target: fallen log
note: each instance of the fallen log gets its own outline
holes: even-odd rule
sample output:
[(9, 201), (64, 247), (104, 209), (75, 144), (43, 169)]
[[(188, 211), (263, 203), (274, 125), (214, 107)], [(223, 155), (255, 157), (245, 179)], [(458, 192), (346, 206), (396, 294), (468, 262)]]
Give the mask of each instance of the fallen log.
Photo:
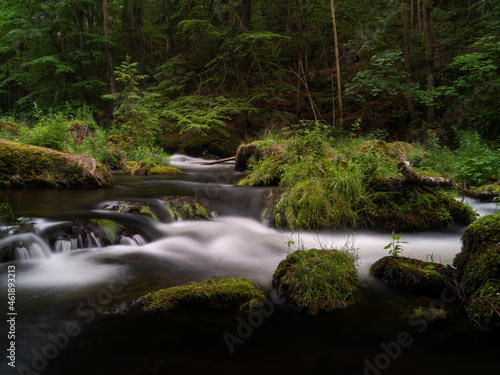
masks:
[(232, 157), (226, 158), (213, 161), (199, 164), (200, 165), (211, 165), (221, 163), (228, 161), (236, 160), (235, 159), (236, 157), (234, 156)]
[(469, 189), (457, 183), (450, 179), (439, 177), (424, 176), (415, 171), (408, 161), (398, 163), (398, 171), (407, 179), (417, 185), (422, 186), (436, 187), (443, 186), (451, 186), (457, 188), (466, 196), (474, 198), (483, 201), (491, 201), (498, 196), (498, 193), (487, 191), (478, 191)]

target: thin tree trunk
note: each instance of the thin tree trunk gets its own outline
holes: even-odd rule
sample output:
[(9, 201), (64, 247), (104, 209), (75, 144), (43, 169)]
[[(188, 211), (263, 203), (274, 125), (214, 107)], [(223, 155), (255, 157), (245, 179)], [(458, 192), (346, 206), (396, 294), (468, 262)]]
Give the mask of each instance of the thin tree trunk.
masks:
[[(410, 84), (411, 82), (410, 72), (411, 74), (410, 64), (409, 37), (409, 11), (406, 3), (404, 6), (401, 13), (403, 30), (402, 31), (403, 35), (402, 42), (402, 50), (404, 59), (404, 63), (405, 71), (407, 75), (406, 79), (406, 83)], [(415, 114), (412, 98), (408, 95), (406, 98), (407, 104), (407, 108), (410, 116), (412, 120), (416, 120), (417, 118)]]
[(143, 18), (143, 0), (136, 0), (134, 8), (134, 37), (135, 41), (134, 45), (135, 55), (135, 59), (138, 65), (141, 70), (143, 66), (143, 38), (142, 34)]
[(410, 29), (412, 29), (413, 31), (414, 25), (414, 0), (411, 0), (410, 3)]
[(331, 10), (333, 30), (334, 37), (335, 57), (336, 70), (337, 82), (338, 108), (339, 106), (339, 117), (342, 124), (343, 121), (343, 109), (342, 105), (341, 84), (340, 67), (338, 46), (337, 33), (335, 13), (334, 6), (334, 0), (331, 0)]
[(107, 60), (108, 80), (108, 84), (109, 90), (111, 94), (115, 94), (116, 90), (114, 74), (114, 70), (109, 40), (110, 35), (109, 28), (108, 5), (108, 0), (103, 0), (103, 16), (104, 26), (105, 48), (106, 56)]
[(421, 13), (421, 5), (420, 7), (421, 0), (416, 0), (417, 2), (417, 31), (420, 33), (422, 30)]
[[(427, 67), (427, 90), (431, 92), (434, 88), (434, 49), (432, 35), (431, 31), (430, 16), (430, 11), (428, 5), (427, 0), (423, 0), (423, 14), (424, 32), (426, 41), (427, 59), (426, 57)], [(427, 115), (427, 122), (431, 123), (434, 119), (435, 112), (435, 108), (433, 105), (429, 105)]]

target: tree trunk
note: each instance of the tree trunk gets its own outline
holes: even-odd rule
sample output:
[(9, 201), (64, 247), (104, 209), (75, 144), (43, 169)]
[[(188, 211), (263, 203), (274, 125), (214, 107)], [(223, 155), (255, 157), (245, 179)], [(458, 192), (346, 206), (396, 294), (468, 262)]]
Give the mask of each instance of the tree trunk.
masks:
[[(410, 68), (409, 31), (409, 11), (407, 5), (408, 4), (404, 4), (401, 15), (402, 17), (402, 24), (403, 28), (402, 33), (403, 33), (402, 44), (402, 50), (404, 59), (404, 63), (405, 71), (407, 75), (406, 80), (407, 84), (411, 84), (411, 79), (410, 75), (411, 71)], [(413, 102), (412, 98), (408, 95), (406, 98), (407, 104), (407, 108), (410, 116), (413, 121), (417, 119), (414, 109)]]
[[(426, 58), (427, 70), (427, 91), (433, 91), (434, 87), (434, 48), (431, 30), (430, 17), (430, 11), (428, 5), (428, 0), (423, 0), (423, 15), (424, 31), (426, 42), (426, 50), (427, 54)], [(429, 105), (427, 115), (427, 122), (430, 123), (434, 121), (435, 109), (434, 105)]]
[(109, 90), (111, 94), (115, 94), (116, 90), (114, 74), (114, 69), (112, 59), (112, 55), (111, 53), (109, 39), (110, 35), (109, 28), (108, 5), (108, 0), (103, 0), (103, 16), (104, 26), (105, 48), (106, 56), (107, 60), (108, 80), (108, 84)]
[(420, 186), (438, 187), (445, 186), (454, 187), (458, 189), (464, 193), (464, 195), (475, 198), (479, 200), (486, 201), (492, 201), (496, 197), (498, 197), (498, 193), (496, 193), (489, 191), (481, 191), (471, 190), (464, 187), (458, 184), (452, 180), (439, 177), (435, 177), (423, 176), (419, 174), (413, 169), (408, 161), (406, 161), (398, 164), (398, 171), (406, 178), (413, 183)]
[(342, 125), (343, 119), (343, 108), (342, 104), (341, 85), (340, 65), (339, 58), (338, 42), (337, 37), (337, 33), (335, 13), (334, 4), (334, 0), (331, 0), (331, 11), (333, 31), (334, 37), (335, 57), (337, 84), (338, 105), (339, 111), (339, 118)]
[(421, 0), (416, 0), (417, 2), (417, 31), (420, 33), (422, 30), (421, 13), (421, 8), (420, 3), (421, 5)]
[(241, 12), (240, 17), (242, 25), (242, 27), (248, 31), (251, 29), (251, 15), (252, 1), (250, 0), (241, 0)]
[(134, 42), (135, 60), (138, 64), (140, 71), (143, 67), (143, 38), (142, 34), (143, 18), (143, 0), (136, 0), (134, 6)]

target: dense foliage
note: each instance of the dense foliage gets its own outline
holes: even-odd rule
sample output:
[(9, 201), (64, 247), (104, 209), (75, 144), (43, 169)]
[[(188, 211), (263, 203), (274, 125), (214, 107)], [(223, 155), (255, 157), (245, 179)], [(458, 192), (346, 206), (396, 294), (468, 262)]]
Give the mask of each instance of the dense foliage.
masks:
[[(290, 1), (248, 0), (201, 1), (197, 0), (40, 0), (5, 0), (0, 3), (0, 111), (21, 117), (38, 115), (34, 103), (43, 111), (57, 113), (67, 107), (78, 108), (87, 105), (93, 112), (100, 127), (113, 127), (131, 135), (138, 144), (172, 144), (167, 132), (180, 133), (177, 145), (199, 136), (219, 145), (235, 128), (241, 135), (249, 132), (248, 126), (280, 124), (292, 117), (313, 119), (332, 124), (335, 116), (346, 130), (358, 123), (358, 132), (370, 132), (377, 128), (385, 128), (390, 136), (403, 137), (416, 127), (415, 120), (424, 120), (423, 141), (427, 138), (425, 130), (431, 130), (444, 141), (453, 141), (453, 129), (476, 130), (483, 137), (494, 140), (499, 136), (498, 100), (500, 47), (499, 30), (500, 11), (497, 0), (449, 1), (434, 0), (335, 1), (343, 111), (341, 115), (335, 80), (336, 70), (330, 1), (321, 0)], [(49, 145), (58, 148), (66, 146), (60, 136), (65, 129), (53, 127), (54, 136)], [(32, 142), (44, 143), (38, 139), (49, 124), (33, 129)]]

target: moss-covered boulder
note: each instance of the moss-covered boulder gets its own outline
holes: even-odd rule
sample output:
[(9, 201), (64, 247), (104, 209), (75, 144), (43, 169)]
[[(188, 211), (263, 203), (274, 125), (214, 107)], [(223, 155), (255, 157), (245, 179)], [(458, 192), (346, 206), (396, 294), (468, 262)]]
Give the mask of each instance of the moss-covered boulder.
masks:
[(215, 308), (236, 307), (251, 310), (258, 306), (266, 300), (265, 294), (254, 282), (247, 279), (226, 278), (212, 278), (197, 282), (193, 282), (188, 284), (164, 289), (149, 293), (140, 300), (143, 309), (147, 311), (167, 311), (179, 308), (185, 308), (189, 309), (198, 308)]
[(371, 274), (385, 282), (389, 285), (413, 294), (417, 294), (429, 296), (435, 296), (440, 294), (446, 286), (445, 282), (452, 277), (452, 268), (442, 264), (403, 257), (386, 256), (375, 262), (370, 268)]
[(410, 159), (416, 156), (428, 156), (426, 153), (411, 144), (404, 142), (390, 142), (388, 143), (379, 139), (374, 139), (360, 144), (357, 148), (358, 151), (364, 153), (370, 153), (386, 159), (391, 162), (398, 163), (402, 159)]
[(478, 188), (479, 191), (487, 191), (497, 193), (500, 197), (500, 180), (496, 180), (494, 181), (490, 181), (487, 183)]
[(0, 133), (5, 132), (9, 134), (14, 135), (18, 133), (20, 128), (20, 127), (18, 124), (11, 122), (3, 120), (0, 120)]
[(163, 166), (151, 164), (141, 161), (127, 161), (123, 166), (123, 174), (142, 175), (180, 175), (184, 173), (184, 172), (177, 168), (169, 166)]
[(399, 176), (388, 177), (379, 175), (373, 182), (372, 190), (373, 194), (372, 202), (375, 204), (368, 209), (373, 213), (371, 219), (374, 226), (383, 230), (407, 232), (416, 231), (424, 231), (447, 227), (454, 224), (468, 225), (476, 219), (476, 214), (470, 206), (458, 201), (444, 193), (417, 186)]
[(500, 297), (499, 293), (500, 277), (500, 213), (482, 217), (467, 227), (461, 238), (462, 244), (461, 252), (456, 255), (453, 264), (456, 268), (457, 279), (464, 288), (467, 294), (470, 303), (468, 307), (469, 314), (474, 322), (481, 328), (487, 329), (495, 325), (500, 328)]
[(117, 212), (123, 214), (135, 214), (144, 216), (149, 217), (155, 220), (158, 220), (157, 216), (154, 214), (148, 204), (132, 201), (120, 201), (116, 202), (112, 202), (106, 205), (105, 210)]
[(490, 280), (484, 284), (471, 296), (469, 305), (466, 308), (471, 319), (476, 325), (478, 327), (482, 329), (490, 329), (494, 327), (500, 328), (500, 280)]
[(255, 159), (259, 159), (265, 156), (278, 156), (284, 152), (284, 148), (279, 145), (263, 145), (262, 142), (257, 141), (251, 143), (242, 145), (238, 148), (236, 152), (235, 163), (235, 169), (238, 171), (245, 171), (249, 166), (252, 158)]
[(193, 197), (185, 196), (171, 196), (163, 198), (166, 204), (166, 208), (172, 220), (172, 221), (185, 220), (210, 220), (217, 214), (210, 209), (204, 203)]
[(84, 155), (74, 155), (46, 148), (7, 141), (0, 139), (0, 188), (19, 187), (44, 187), (67, 188), (93, 188), (113, 186), (113, 178), (109, 171), (94, 159)]
[(292, 305), (309, 314), (315, 314), (321, 311), (331, 311), (338, 308), (348, 307), (361, 299), (361, 283), (358, 277), (356, 266), (356, 257), (351, 252), (335, 250), (312, 249), (307, 251), (300, 250), (288, 255), (286, 259), (280, 262), (273, 276), (273, 287)]

